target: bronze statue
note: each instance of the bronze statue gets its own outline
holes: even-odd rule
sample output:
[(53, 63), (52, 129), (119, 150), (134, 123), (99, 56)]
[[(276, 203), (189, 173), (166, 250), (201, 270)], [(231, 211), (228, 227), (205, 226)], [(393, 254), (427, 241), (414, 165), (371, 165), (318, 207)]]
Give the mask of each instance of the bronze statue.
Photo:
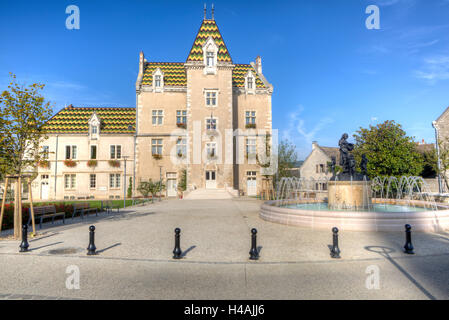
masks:
[[(361, 174), (356, 171), (356, 162), (354, 156), (352, 152), (354, 148), (354, 144), (347, 142), (348, 134), (344, 133), (340, 139), (338, 143), (340, 150), (340, 159), (339, 163), (342, 168), (342, 172), (335, 176), (335, 165), (333, 162), (331, 166), (333, 173), (331, 180), (338, 180), (343, 181), (348, 180), (359, 181), (363, 180), (367, 175), (367, 159), (365, 155), (362, 155), (362, 160), (360, 166)], [(335, 158), (332, 160), (335, 161)]]

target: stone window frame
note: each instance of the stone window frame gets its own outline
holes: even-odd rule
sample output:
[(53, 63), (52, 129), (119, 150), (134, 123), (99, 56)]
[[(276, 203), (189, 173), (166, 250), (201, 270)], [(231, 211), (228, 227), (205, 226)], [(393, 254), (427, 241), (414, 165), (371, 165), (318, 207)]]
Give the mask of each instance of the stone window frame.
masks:
[[(118, 160), (122, 159), (123, 153), (123, 149), (121, 144), (110, 144), (109, 147), (109, 159), (112, 160)], [(112, 149), (110, 148), (114, 147), (114, 155), (112, 158)], [(120, 147), (120, 152), (117, 152), (119, 148), (116, 147)]]
[[(210, 117), (210, 116), (205, 118), (205, 130), (208, 131), (214, 130), (214, 131), (218, 130), (219, 121), (218, 117), (214, 116)], [(211, 119), (214, 120), (215, 124), (215, 128), (214, 129), (210, 128), (208, 128), (208, 123)]]
[[(67, 160), (76, 160), (78, 155), (78, 150), (77, 145), (65, 145), (65, 152), (64, 159)], [(69, 150), (69, 157), (67, 157), (68, 153), (67, 151)], [(69, 149), (67, 149), (68, 147)], [(74, 155), (76, 156), (73, 156)]]
[(110, 173), (109, 176), (109, 189), (120, 189), (121, 187), (121, 173)]
[(67, 190), (76, 190), (76, 174), (64, 174), (64, 189)]
[[(218, 89), (203, 89), (205, 107), (210, 108), (216, 108), (218, 107), (218, 103), (219, 91)], [(213, 99), (215, 98), (215, 104), (208, 104), (208, 99)], [(209, 93), (214, 93), (215, 95), (215, 97), (209, 97), (208, 96)]]
[[(245, 127), (248, 124), (256, 124), (257, 112), (256, 110), (245, 110)], [(249, 122), (248, 123), (248, 118), (251, 121)], [(248, 114), (249, 112), (249, 116)]]
[[(96, 189), (97, 181), (97, 179), (96, 174), (89, 174), (89, 189)], [(92, 179), (93, 178), (95, 179)]]
[[(187, 110), (183, 109), (180, 109), (176, 110), (176, 124), (187, 124)], [(178, 119), (179, 118), (180, 118), (185, 121), (183, 121), (179, 122)]]
[[(161, 138), (155, 138), (151, 139), (151, 154), (154, 155), (160, 155), (162, 156), (164, 150), (163, 149), (163, 139)], [(156, 149), (156, 152), (160, 148), (160, 153), (158, 152), (155, 153), (154, 151), (153, 153), (153, 147), (157, 148)]]
[[(164, 124), (164, 116), (165, 114), (164, 109), (152, 109), (151, 112), (151, 122), (153, 126), (163, 126)], [(154, 123), (154, 121), (156, 118), (156, 123)], [(160, 124), (159, 122), (160, 119)]]

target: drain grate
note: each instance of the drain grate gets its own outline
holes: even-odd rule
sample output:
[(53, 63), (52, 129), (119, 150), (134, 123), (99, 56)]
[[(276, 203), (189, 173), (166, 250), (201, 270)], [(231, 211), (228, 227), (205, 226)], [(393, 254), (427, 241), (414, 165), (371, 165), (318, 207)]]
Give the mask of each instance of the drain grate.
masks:
[(80, 249), (74, 248), (59, 248), (61, 249), (57, 249), (49, 250), (48, 254), (59, 255), (70, 254), (74, 254), (80, 251)]

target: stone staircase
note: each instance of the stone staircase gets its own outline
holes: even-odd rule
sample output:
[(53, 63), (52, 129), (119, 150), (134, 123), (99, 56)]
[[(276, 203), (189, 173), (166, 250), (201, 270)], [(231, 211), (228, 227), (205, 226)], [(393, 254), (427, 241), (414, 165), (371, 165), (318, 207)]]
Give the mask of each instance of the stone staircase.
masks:
[(225, 189), (211, 189), (199, 188), (195, 190), (193, 190), (186, 195), (184, 199), (188, 200), (205, 199), (232, 199), (235, 195), (232, 194), (232, 193)]

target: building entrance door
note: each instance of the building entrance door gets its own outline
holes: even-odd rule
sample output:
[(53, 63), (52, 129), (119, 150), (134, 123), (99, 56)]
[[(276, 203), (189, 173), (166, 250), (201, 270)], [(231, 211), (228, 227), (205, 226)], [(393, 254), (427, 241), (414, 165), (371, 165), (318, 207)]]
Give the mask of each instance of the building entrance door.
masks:
[(48, 181), (42, 181), (41, 184), (41, 198), (42, 200), (46, 200), (48, 199), (49, 187)]
[(177, 195), (177, 186), (176, 181), (177, 183), (176, 177), (176, 173), (167, 173), (167, 196), (170, 197), (176, 197)]
[(216, 189), (217, 186), (216, 181), (216, 171), (211, 170), (207, 170), (206, 172), (205, 170), (206, 178), (206, 189)]

